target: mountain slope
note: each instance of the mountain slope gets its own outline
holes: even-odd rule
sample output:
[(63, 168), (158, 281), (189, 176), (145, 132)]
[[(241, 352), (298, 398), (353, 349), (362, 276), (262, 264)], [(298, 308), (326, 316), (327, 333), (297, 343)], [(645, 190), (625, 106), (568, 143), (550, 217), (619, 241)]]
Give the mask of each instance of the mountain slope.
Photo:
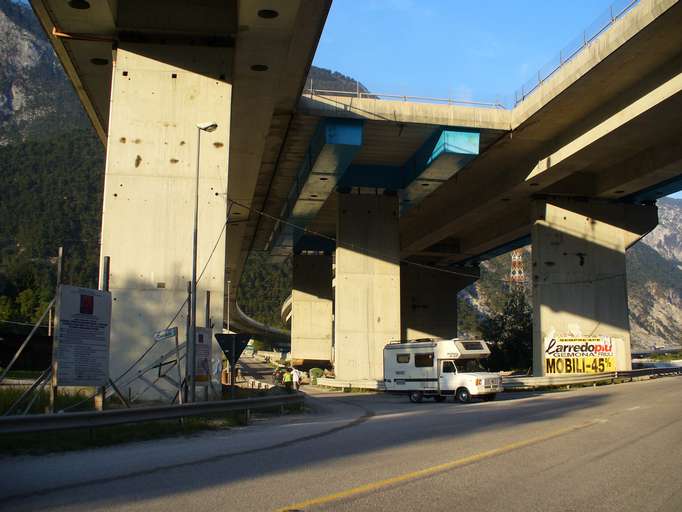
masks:
[(25, 5), (3, 0), (0, 10), (0, 109), (0, 146), (15, 140), (48, 136), (61, 126), (88, 129), (89, 125), (87, 119), (72, 87), (68, 82), (61, 66), (57, 61), (52, 48), (31, 10)]
[(642, 242), (650, 247), (660, 254), (664, 259), (675, 262), (682, 268), (682, 199), (664, 198), (658, 201), (659, 224), (658, 227), (645, 237)]

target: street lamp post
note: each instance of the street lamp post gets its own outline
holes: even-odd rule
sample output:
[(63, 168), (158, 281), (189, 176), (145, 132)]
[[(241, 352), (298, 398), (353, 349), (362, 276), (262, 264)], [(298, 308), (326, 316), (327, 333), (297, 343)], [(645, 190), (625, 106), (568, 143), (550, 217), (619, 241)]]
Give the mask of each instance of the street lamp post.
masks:
[(195, 402), (196, 396), (195, 380), (196, 366), (196, 321), (197, 273), (197, 252), (198, 230), (198, 207), (199, 185), (200, 154), (201, 132), (214, 132), (218, 125), (215, 123), (210, 122), (197, 124), (197, 135), (195, 181), (194, 219), (193, 226), (192, 267), (191, 296), (191, 314), (190, 331), (187, 346), (188, 379), (189, 395), (189, 402)]

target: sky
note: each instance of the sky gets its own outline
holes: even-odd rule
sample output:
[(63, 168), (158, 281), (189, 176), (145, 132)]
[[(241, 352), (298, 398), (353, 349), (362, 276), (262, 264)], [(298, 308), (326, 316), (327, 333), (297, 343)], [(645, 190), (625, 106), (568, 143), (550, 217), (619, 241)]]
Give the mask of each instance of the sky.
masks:
[[(518, 89), (597, 20), (607, 13), (612, 0), (334, 0), (314, 61), (315, 65), (340, 72), (361, 81), (371, 92), (510, 104)], [(682, 198), (681, 191), (674, 196)]]

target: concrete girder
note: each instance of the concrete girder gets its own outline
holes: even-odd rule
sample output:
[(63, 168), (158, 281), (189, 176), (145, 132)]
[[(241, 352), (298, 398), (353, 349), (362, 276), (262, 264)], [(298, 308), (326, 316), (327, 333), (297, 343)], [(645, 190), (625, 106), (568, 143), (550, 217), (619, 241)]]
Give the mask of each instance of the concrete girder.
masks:
[(385, 190), (399, 191), (402, 212), (419, 203), (442, 184), (453, 176), (479, 153), (480, 143), (480, 133), (476, 131), (450, 128), (438, 128), (402, 166), (378, 165), (351, 165), (338, 184), (338, 189), (364, 187)]
[[(679, 135), (662, 139), (657, 146), (647, 148), (631, 158), (621, 162), (603, 171), (596, 177), (595, 188), (595, 195), (605, 198), (613, 199), (625, 197), (626, 201), (642, 195), (638, 192), (633, 195), (631, 191), (645, 191), (652, 188), (658, 188), (658, 184), (671, 182), (682, 176), (682, 153), (679, 148)], [(674, 193), (674, 189), (667, 193)], [(659, 196), (647, 198), (654, 199)]]
[(316, 217), (334, 189), (343, 190), (368, 188), (367, 193), (386, 190), (401, 190), (401, 211), (416, 205), (456, 173), (479, 153), (480, 133), (472, 130), (438, 129), (415, 153), (402, 167), (384, 166), (350, 165), (363, 143), (363, 121), (355, 119), (328, 119), (322, 120), (312, 139), (298, 175), (280, 215), (288, 223), (280, 222), (273, 232), (269, 250), (273, 257), (283, 259), (289, 256), (293, 250), (310, 250), (308, 246), (298, 247), (298, 242), (304, 235), (304, 231)]
[[(639, 0), (636, 6), (623, 17), (541, 83), (537, 88), (511, 111), (511, 130), (517, 131), (525, 127), (530, 138), (543, 131), (554, 130), (557, 135), (563, 130), (562, 124), (579, 122), (581, 112), (596, 110), (626, 89), (638, 84), (647, 74), (647, 68), (654, 62), (666, 59), (678, 53), (680, 40), (679, 25), (681, 7), (678, 0)], [(548, 117), (552, 115), (547, 107), (568, 92), (574, 101), (561, 107), (563, 117), (556, 116), (553, 122)], [(625, 46), (630, 53), (625, 66), (612, 56)], [(585, 77), (604, 73), (599, 87), (593, 87)], [(528, 123), (532, 118), (542, 119), (543, 123)], [(658, 25), (653, 31), (652, 25)]]
[[(499, 202), (530, 201), (531, 197), (540, 193), (562, 193), (559, 187), (543, 190), (540, 184), (525, 179), (540, 160), (562, 148), (670, 80), (680, 72), (679, 60), (682, 37), (679, 27), (682, 17), (682, 4), (672, 0), (644, 0), (589, 46), (560, 68), (528, 97), (513, 109), (513, 132), (502, 138), (458, 174), (457, 178), (445, 184), (417, 210), (409, 212), (401, 221), (402, 256), (408, 256), (444, 239), (452, 237), (458, 238), (466, 227), (504, 213), (497, 208)], [(623, 128), (632, 128), (627, 138), (615, 131), (609, 145), (591, 144), (586, 150), (593, 155), (589, 165), (574, 168), (574, 173), (583, 173), (587, 196), (595, 183), (589, 175), (631, 157), (644, 147), (653, 146), (660, 134), (674, 134), (680, 124), (674, 116), (682, 110), (674, 93), (660, 108), (654, 107), (630, 120)], [(570, 183), (569, 194), (581, 194), (577, 180)]]
[[(660, 137), (655, 130), (656, 123), (673, 128), (682, 122), (682, 73), (678, 72), (621, 109), (604, 118), (600, 112), (599, 122), (579, 135), (553, 141), (556, 151), (532, 163), (528, 156), (510, 172), (501, 172), (490, 169), (486, 160), (496, 161), (502, 153), (513, 150), (514, 139), (501, 141), (490, 151), (475, 161), (475, 167), (489, 168), (488, 174), (496, 174), (496, 189), (482, 191), (471, 172), (461, 172), (458, 181), (458, 190), (452, 192), (463, 200), (454, 202), (449, 221), (439, 220), (436, 228), (426, 233), (408, 218), (405, 222), (415, 234), (403, 231), (403, 256), (417, 252), (446, 237), (461, 237), (462, 226), (468, 226), (481, 219), (490, 219), (499, 211), (498, 220), (502, 218), (502, 205), (528, 201), (531, 196), (540, 194), (597, 197), (606, 192), (606, 182), (621, 198), (629, 191), (641, 189), (644, 185), (673, 178), (679, 173), (677, 164), (682, 158), (682, 153), (674, 137)], [(639, 160), (633, 149), (639, 146), (651, 149)], [(647, 170), (636, 168), (638, 162), (643, 162), (649, 154)], [(444, 219), (443, 210), (432, 212), (439, 219)], [(630, 176), (640, 176), (632, 183), (627, 183)], [(533, 169), (523, 177), (522, 168)], [(444, 198), (438, 191), (435, 197), (442, 202)], [(621, 166), (629, 169), (627, 173), (621, 173)], [(463, 193), (471, 188), (469, 194)]]
[(663, 197), (673, 194), (682, 190), (682, 173), (676, 177), (662, 183), (653, 186), (647, 189), (642, 190), (631, 196), (628, 199), (636, 203), (644, 203), (651, 202)]
[(461, 254), (451, 260), (461, 265), (466, 265), (487, 260), (528, 244), (531, 224), (530, 206), (522, 204), (508, 207), (508, 215), (496, 222), (489, 222), (485, 224), (478, 224), (475, 228), (463, 233), (460, 239)]
[(475, 131), (464, 131), (447, 128), (438, 132), (430, 139), (425, 144), (404, 167), (404, 184), (403, 189), (400, 193), (401, 214), (418, 204), (456, 174), (479, 153), (480, 143), (480, 133)]
[(392, 101), (368, 98), (360, 98), (345, 96), (312, 96), (303, 94), (299, 103), (299, 112), (319, 117), (345, 117), (370, 121), (389, 122), (398, 125), (416, 124), (449, 127), (463, 127), (479, 130), (490, 130), (504, 132), (511, 130), (511, 111), (505, 109), (468, 107), (456, 105), (445, 105), (399, 101)]
[(654, 108), (659, 106), (682, 92), (682, 73), (679, 73), (621, 110), (617, 112), (538, 162), (526, 178), (526, 182), (536, 184), (543, 187), (553, 184), (572, 173), (585, 167), (583, 153), (587, 151), (596, 143), (610, 136), (618, 136), (619, 130)]
[[(293, 114), (331, 3), (331, 0), (305, 0), (268, 2), (239, 0), (239, 30), (236, 34), (235, 45), (233, 107), (231, 129), (233, 136), (229, 158), (232, 173), (227, 196), (249, 208), (264, 209), (256, 193), (262, 162), (283, 139), (268, 139), (273, 125), (281, 126), (282, 118)], [(231, 239), (230, 245), (236, 246), (237, 257), (227, 256), (227, 274), (233, 284), (229, 301), (236, 309), (238, 285), (245, 262), (252, 249), (253, 230), (248, 224), (239, 227), (240, 234)], [(274, 9), (280, 14), (274, 20), (258, 16), (259, 9)], [(240, 220), (256, 216), (256, 212), (243, 210)]]
[(304, 230), (317, 215), (322, 206), (332, 193), (343, 176), (352, 160), (362, 146), (363, 136), (363, 128), (362, 121), (344, 119), (340, 120), (326, 119), (319, 124), (286, 202), (279, 217), (285, 219), (288, 223), (280, 222), (273, 232), (270, 251), (273, 256), (287, 257), (293, 250), (298, 240), (303, 236)]

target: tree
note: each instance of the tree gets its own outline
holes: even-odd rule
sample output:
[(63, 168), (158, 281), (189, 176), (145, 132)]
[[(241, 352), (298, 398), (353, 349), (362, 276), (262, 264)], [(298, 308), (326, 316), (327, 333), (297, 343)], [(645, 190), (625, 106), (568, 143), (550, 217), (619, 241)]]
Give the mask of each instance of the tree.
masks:
[(14, 306), (13, 302), (10, 297), (0, 296), (0, 321), (11, 321), (15, 317)]
[(490, 369), (495, 371), (508, 370), (529, 369), (532, 365), (532, 310), (522, 290), (515, 290), (509, 294), (501, 312), (493, 315), (481, 323), (481, 331), (484, 339), (493, 343), (490, 357), (487, 362)]

